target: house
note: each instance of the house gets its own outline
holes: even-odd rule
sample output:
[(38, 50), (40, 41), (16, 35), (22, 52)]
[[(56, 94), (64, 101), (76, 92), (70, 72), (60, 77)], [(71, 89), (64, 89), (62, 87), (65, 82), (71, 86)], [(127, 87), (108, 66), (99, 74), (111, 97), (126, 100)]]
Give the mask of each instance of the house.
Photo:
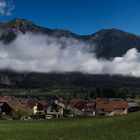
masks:
[(86, 100), (82, 99), (73, 99), (68, 101), (68, 105), (71, 115), (76, 116), (84, 116), (84, 110), (85, 108)]
[(140, 105), (136, 102), (128, 102), (128, 112), (135, 112), (140, 110)]
[(50, 100), (52, 101), (48, 104), (47, 111), (47, 115), (52, 115), (53, 117), (60, 118), (64, 116), (64, 111), (66, 107), (59, 99), (53, 99), (55, 100)]
[(37, 101), (37, 112), (41, 112), (46, 113), (47, 112), (48, 102), (45, 100), (41, 100)]
[(71, 114), (73, 114), (75, 116), (95, 116), (96, 106), (96, 101), (95, 100), (91, 100), (87, 101), (84, 99), (71, 99), (73, 100), (69, 101), (69, 105), (71, 110)]
[(10, 105), (5, 102), (1, 102), (0, 105), (0, 117), (3, 115), (11, 115), (13, 108), (12, 110), (11, 106), (8, 106)]
[(125, 101), (121, 100), (115, 101), (116, 100), (112, 101), (108, 100), (109, 101), (97, 101), (96, 106), (96, 115), (103, 115), (108, 116), (119, 115), (123, 115), (127, 114), (128, 108), (128, 103)]
[(140, 105), (132, 99), (131, 98), (127, 98), (126, 100), (128, 104), (128, 112), (135, 112), (140, 110)]
[(2, 114), (8, 115), (11, 115), (12, 112), (18, 103), (16, 98), (12, 96), (0, 96), (0, 115), (1, 113), (0, 117)]
[(96, 110), (96, 101), (94, 100), (90, 100), (86, 102), (84, 109), (84, 114), (87, 116), (95, 116)]

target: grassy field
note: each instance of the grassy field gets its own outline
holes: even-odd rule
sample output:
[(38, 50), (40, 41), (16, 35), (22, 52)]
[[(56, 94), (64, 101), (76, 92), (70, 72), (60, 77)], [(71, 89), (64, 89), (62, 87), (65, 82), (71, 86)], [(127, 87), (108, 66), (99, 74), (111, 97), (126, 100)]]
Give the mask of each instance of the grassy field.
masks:
[(98, 118), (70, 118), (57, 120), (35, 121), (0, 121), (0, 140), (140, 140), (140, 112), (136, 112), (138, 113), (133, 113), (126, 116), (110, 117), (102, 118), (104, 117)]

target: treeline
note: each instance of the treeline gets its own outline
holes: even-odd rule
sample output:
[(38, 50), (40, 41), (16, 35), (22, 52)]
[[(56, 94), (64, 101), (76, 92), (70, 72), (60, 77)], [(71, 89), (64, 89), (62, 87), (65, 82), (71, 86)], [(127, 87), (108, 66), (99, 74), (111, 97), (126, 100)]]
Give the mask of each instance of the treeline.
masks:
[(140, 94), (140, 78), (130, 77), (126, 77), (117, 75), (113, 76), (107, 75), (96, 75), (77, 73), (51, 73), (47, 74), (41, 73), (20, 73), (8, 71), (4, 70), (6, 71), (1, 71), (2, 79), (0, 79), (0, 94), (6, 93), (13, 94), (19, 94), (23, 96), (25, 95), (36, 96), (34, 97), (39, 96), (48, 97), (58, 95), (63, 96), (66, 98), (76, 97), (91, 98), (101, 97), (112, 98), (119, 97), (123, 98), (128, 97), (132, 97), (139, 96)]

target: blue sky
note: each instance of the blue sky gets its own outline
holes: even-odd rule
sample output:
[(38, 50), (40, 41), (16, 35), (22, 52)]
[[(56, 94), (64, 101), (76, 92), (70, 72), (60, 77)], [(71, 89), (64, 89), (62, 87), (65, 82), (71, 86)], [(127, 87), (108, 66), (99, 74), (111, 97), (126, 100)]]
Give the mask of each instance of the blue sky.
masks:
[(42, 26), (53, 28), (65, 29), (69, 30), (78, 34), (90, 34), (95, 32), (101, 29), (108, 28), (117, 28), (140, 35), (140, 0), (13, 0), (15, 7), (11, 16), (5, 16), (7, 15), (0, 16), (1, 20), (6, 20), (11, 19), (16, 17), (20, 18), (24, 18)]

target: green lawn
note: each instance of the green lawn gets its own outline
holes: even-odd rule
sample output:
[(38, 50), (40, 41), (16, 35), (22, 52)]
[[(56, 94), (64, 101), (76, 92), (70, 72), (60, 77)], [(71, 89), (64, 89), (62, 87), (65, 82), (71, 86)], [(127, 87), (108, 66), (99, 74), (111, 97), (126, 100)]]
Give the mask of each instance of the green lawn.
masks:
[(133, 113), (126, 116), (110, 117), (102, 118), (104, 117), (96, 118), (70, 118), (57, 120), (35, 121), (0, 121), (0, 140), (140, 140), (140, 112), (136, 112), (138, 113)]

